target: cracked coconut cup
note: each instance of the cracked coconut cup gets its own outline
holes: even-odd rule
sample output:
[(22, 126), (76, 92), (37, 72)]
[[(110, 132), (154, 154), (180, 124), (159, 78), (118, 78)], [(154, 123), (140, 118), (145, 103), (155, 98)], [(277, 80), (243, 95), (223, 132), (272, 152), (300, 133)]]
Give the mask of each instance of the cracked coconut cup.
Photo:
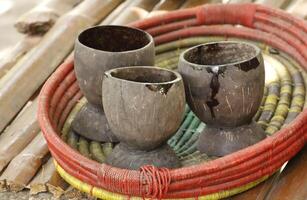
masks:
[(107, 163), (120, 168), (137, 169), (145, 165), (153, 165), (157, 167), (164, 167), (173, 168), (180, 167), (180, 163), (174, 152), (165, 142), (173, 135), (179, 127), (184, 114), (185, 104), (185, 98), (183, 81), (179, 73), (169, 70), (153, 67), (125, 67), (106, 71), (103, 83), (102, 95), (104, 110), (111, 129), (121, 143), (117, 145), (111, 154), (107, 159)]
[(200, 152), (205, 153), (211, 156), (223, 156), (257, 143), (266, 137), (264, 131), (253, 121), (253, 117), (256, 113), (261, 103), (264, 89), (265, 74), (263, 60), (260, 49), (253, 45), (246, 43), (233, 41), (227, 42), (223, 41), (204, 44), (188, 49), (181, 54), (179, 64), (179, 70), (184, 80), (186, 93), (187, 101), (191, 109), (207, 126), (199, 137), (198, 144), (198, 148)]
[(75, 52), (74, 59), (76, 76), (81, 90), (88, 102), (80, 111), (75, 118), (72, 124), (73, 130), (85, 137), (92, 140), (107, 142), (117, 142), (118, 140), (111, 131), (107, 123), (103, 109), (101, 99), (102, 92), (101, 91), (103, 73), (107, 70), (119, 67), (127, 66), (150, 65), (154, 65), (154, 45), (153, 38), (147, 33), (141, 30), (134, 28), (122, 26), (110, 26), (98, 26), (90, 28), (82, 32), (77, 39), (75, 45)]

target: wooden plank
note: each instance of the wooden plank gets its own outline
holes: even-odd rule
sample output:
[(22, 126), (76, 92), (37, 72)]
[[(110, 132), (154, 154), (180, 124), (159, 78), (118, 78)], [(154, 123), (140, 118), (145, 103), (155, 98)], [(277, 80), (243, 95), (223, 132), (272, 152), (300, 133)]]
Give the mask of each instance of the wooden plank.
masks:
[(273, 187), (267, 196), (265, 200), (306, 200), (307, 198), (307, 145), (292, 159), (288, 163), (285, 168), (282, 172), (277, 183)]
[(35, 49), (27, 54), (27, 59), (23, 59), (22, 62), (18, 62), (0, 81), (0, 113), (5, 113), (5, 115), (0, 115), (0, 133), (5, 127), (25, 104), (30, 97), (44, 82), (63, 60), (71, 51), (73, 47), (75, 39), (80, 31), (99, 22), (115, 8), (122, 0), (86, 0), (68, 13), (62, 16), (45, 36)]

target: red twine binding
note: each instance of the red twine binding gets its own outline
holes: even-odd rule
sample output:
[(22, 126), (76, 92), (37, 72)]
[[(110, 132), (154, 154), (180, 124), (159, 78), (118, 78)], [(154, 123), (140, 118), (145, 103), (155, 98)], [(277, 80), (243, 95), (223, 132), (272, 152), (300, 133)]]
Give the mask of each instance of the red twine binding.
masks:
[(152, 165), (145, 165), (140, 168), (140, 170), (141, 174), (140, 179), (141, 184), (143, 180), (143, 176), (146, 181), (147, 192), (144, 196), (152, 198), (156, 198), (161, 199), (163, 195), (167, 193), (169, 186), (171, 182), (171, 178), (169, 169), (165, 168), (158, 168)]

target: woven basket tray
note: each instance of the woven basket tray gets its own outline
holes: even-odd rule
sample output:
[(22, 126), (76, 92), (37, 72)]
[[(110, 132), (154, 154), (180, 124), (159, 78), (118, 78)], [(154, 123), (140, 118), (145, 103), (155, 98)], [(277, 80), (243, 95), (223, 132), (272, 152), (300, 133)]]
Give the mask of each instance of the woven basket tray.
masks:
[[(186, 107), (186, 116), (179, 130), (168, 142), (181, 159), (184, 167), (177, 169), (142, 168), (138, 171), (133, 170), (119, 169), (102, 163), (105, 155), (111, 150), (112, 144), (100, 144), (94, 141), (88, 141), (81, 137), (72, 134), (69, 130), (73, 118), (85, 101), (81, 100), (82, 94), (78, 86), (73, 69), (73, 58), (66, 60), (45, 84), (40, 95), (39, 112), (39, 121), (50, 150), (54, 158), (57, 169), (64, 179), (75, 187), (96, 197), (107, 199), (124, 199), (128, 197), (132, 199), (152, 198), (157, 199), (217, 199), (227, 197), (251, 188), (271, 175), (293, 156), (305, 145), (307, 137), (307, 109), (304, 109), (306, 96), (305, 86), (307, 63), (307, 26), (305, 22), (281, 11), (254, 4), (224, 4), (219, 5), (209, 5), (173, 12), (160, 16), (140, 21), (131, 25), (145, 30), (154, 36), (156, 46), (156, 65), (173, 69), (177, 67), (178, 57), (181, 51), (191, 46), (210, 41), (223, 40), (248, 40), (257, 44), (263, 51), (266, 64), (266, 73), (271, 75), (266, 78), (265, 95), (261, 106), (255, 118), (270, 137), (250, 147), (221, 158), (210, 158), (196, 151), (195, 144), (199, 133), (206, 126)], [(238, 24), (244, 26), (232, 26)]]

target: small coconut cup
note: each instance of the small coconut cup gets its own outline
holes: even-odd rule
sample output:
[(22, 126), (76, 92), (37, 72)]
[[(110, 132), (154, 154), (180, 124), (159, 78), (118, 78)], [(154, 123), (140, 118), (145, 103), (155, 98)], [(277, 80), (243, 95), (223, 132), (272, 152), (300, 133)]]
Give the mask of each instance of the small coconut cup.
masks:
[(128, 67), (113, 69), (105, 72), (102, 90), (103, 91), (102, 100), (105, 113), (111, 129), (116, 136), (121, 142), (107, 159), (107, 163), (114, 166), (122, 168), (137, 169), (142, 166), (151, 164), (157, 167), (167, 167), (172, 168), (181, 166), (175, 154), (165, 142), (176, 132), (179, 127), (184, 114), (185, 102), (185, 97), (183, 81), (179, 73), (161, 68), (139, 66), (137, 67)]
[(265, 133), (252, 119), (260, 106), (263, 93), (265, 76), (263, 60), (260, 49), (252, 44), (242, 42), (230, 41), (228, 42), (224, 41), (204, 44), (188, 49), (181, 54), (179, 62), (179, 70), (183, 78), (185, 86), (187, 102), (193, 111), (207, 126), (199, 138), (198, 145), (198, 150), (211, 156), (223, 156), (256, 143), (265, 138)]
[(72, 124), (73, 130), (85, 137), (89, 139), (105, 142), (115, 142), (119, 140), (112, 134), (104, 114), (101, 100), (102, 90), (102, 81), (103, 73), (107, 70), (119, 67), (127, 66), (148, 65), (154, 65), (154, 45), (153, 38), (147, 33), (139, 29), (122, 26), (97, 26), (84, 30), (78, 37), (75, 43), (75, 51), (74, 60), (76, 76), (81, 90), (85, 96), (88, 102), (88, 104), (82, 108), (75, 118)]

